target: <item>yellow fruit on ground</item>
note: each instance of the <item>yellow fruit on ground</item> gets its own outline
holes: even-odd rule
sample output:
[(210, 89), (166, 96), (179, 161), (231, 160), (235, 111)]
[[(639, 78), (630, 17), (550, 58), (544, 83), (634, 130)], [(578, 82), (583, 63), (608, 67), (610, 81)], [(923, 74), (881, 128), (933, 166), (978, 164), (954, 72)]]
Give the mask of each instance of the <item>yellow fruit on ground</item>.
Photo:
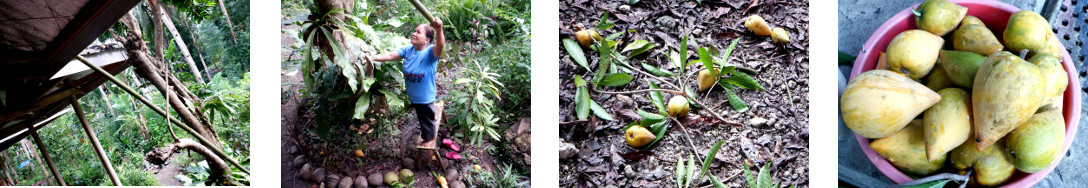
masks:
[(762, 17), (758, 15), (752, 15), (747, 17), (744, 24), (752, 31), (757, 35), (764, 36), (772, 36), (772, 31), (770, 27), (766, 21)]
[(678, 95), (674, 95), (668, 102), (667, 110), (670, 116), (677, 117), (682, 117), (687, 115), (689, 111), (689, 107), (687, 99), (685, 97)]
[(945, 0), (926, 0), (918, 6), (915, 19), (918, 28), (939, 36), (943, 36), (957, 27), (965, 16), (967, 12), (968, 8), (959, 5)]
[(473, 168), (478, 171), (482, 169), (480, 165), (474, 165)]
[(359, 151), (358, 149), (354, 151), (354, 155), (357, 157), (358, 157), (362, 158), (366, 156), (364, 154), (360, 149)]
[(844, 90), (840, 103), (840, 107), (842, 118), (847, 125), (854, 133), (867, 138), (881, 138), (893, 134), (905, 126), (913, 119), (940, 100), (940, 95), (921, 84), (894, 72), (886, 70), (871, 70), (860, 74), (851, 79)]
[(577, 39), (579, 43), (582, 47), (588, 47), (596, 41), (600, 41), (603, 39), (596, 30), (592, 29), (583, 29), (585, 30), (578, 31), (574, 34)]
[(698, 73), (697, 81), (698, 83), (698, 90), (701, 92), (706, 90), (714, 86), (718, 79), (717, 78), (718, 75), (713, 73), (708, 69), (707, 70), (703, 70)]
[(789, 43), (791, 42), (788, 34), (785, 30), (780, 27), (773, 29), (772, 34), (772, 40), (777, 43), (784, 44)]
[(970, 98), (970, 94), (963, 90), (958, 88), (946, 88), (937, 92), (941, 97), (940, 101), (925, 111), (924, 115), (924, 124), (925, 146), (927, 158), (931, 161), (944, 157), (945, 154), (963, 143), (970, 137), (971, 123), (969, 107), (971, 103)]
[(437, 179), (438, 182), (441, 187), (442, 188), (448, 188), (448, 184), (446, 179), (444, 178), (446, 177), (441, 176), (440, 175)]
[(1042, 74), (1039, 67), (1022, 59), (1011, 53), (1003, 51), (989, 56), (980, 67), (975, 78), (972, 95), (973, 124), (978, 142), (978, 149), (984, 149), (991, 145), (1029, 119), (1043, 103), (1046, 93), (1046, 79)]
[[(655, 135), (647, 129), (641, 126), (632, 126), (626, 130), (625, 139), (629, 146), (636, 148), (641, 148), (646, 146), (654, 140), (657, 139)], [(479, 170), (479, 168), (476, 169)]]
[(907, 73), (911, 79), (919, 79), (930, 73), (938, 58), (939, 52), (944, 43), (944, 39), (931, 33), (921, 30), (908, 30), (897, 35), (888, 45), (887, 50), (886, 60), (891, 70), (899, 72)]

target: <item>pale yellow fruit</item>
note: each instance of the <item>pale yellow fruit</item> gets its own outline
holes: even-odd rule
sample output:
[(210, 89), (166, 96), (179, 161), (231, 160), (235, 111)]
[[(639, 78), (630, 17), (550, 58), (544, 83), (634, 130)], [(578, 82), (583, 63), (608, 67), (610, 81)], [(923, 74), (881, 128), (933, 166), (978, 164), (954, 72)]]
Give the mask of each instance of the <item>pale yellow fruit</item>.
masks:
[(646, 146), (657, 138), (652, 132), (641, 126), (632, 126), (626, 130), (625, 139), (629, 146), (636, 148), (641, 148)]
[(851, 130), (861, 136), (868, 138), (881, 138), (892, 134), (904, 127), (913, 119), (940, 100), (940, 95), (921, 84), (894, 72), (886, 70), (871, 70), (860, 74), (851, 79), (845, 89), (840, 102), (840, 108), (843, 120)]
[(601, 41), (603, 39), (598, 32), (593, 29), (587, 29), (576, 32), (574, 34), (577, 39), (579, 43), (582, 47), (588, 47), (592, 44), (597, 41)]
[(758, 15), (752, 15), (747, 17), (744, 24), (752, 31), (757, 35), (764, 36), (772, 36), (772, 31), (770, 27), (766, 21), (762, 17)]
[(888, 44), (887, 51), (886, 60), (891, 70), (899, 72), (907, 73), (911, 79), (920, 79), (929, 73), (934, 66), (938, 58), (939, 52), (944, 43), (944, 39), (931, 33), (921, 30), (909, 30), (899, 34)]
[(890, 136), (878, 139), (870, 143), (870, 147), (876, 152), (886, 159), (899, 169), (915, 175), (926, 175), (937, 171), (943, 166), (947, 157), (945, 155), (941, 155), (937, 158), (933, 160), (927, 160), (925, 149), (925, 143), (923, 133), (921, 120), (914, 120), (905, 127)]
[(958, 88), (947, 88), (936, 92), (941, 96), (941, 100), (924, 112), (924, 128), (925, 142), (927, 158), (932, 161), (942, 157), (948, 152), (965, 142), (969, 138), (971, 129), (970, 108), (970, 94), (963, 90)]
[(1065, 142), (1066, 126), (1064, 119), (1060, 111), (1052, 111), (1054, 110), (1036, 114), (1027, 122), (1020, 126), (1006, 137), (1006, 149), (1012, 158), (1012, 162), (1017, 169), (1023, 172), (1030, 173), (1040, 172), (1050, 166), (1062, 153), (1061, 151)]
[(1008, 52), (1002, 51), (989, 56), (979, 69), (974, 80), (972, 96), (973, 122), (980, 150), (988, 147), (1026, 121), (1034, 114), (1044, 101), (1046, 89), (1046, 79), (1042, 74), (1039, 67), (1020, 58)]
[(697, 83), (698, 81), (698, 90), (701, 92), (706, 90), (714, 86), (718, 79), (717, 78), (718, 75), (713, 73), (709, 70), (703, 70), (698, 73)]
[(687, 115), (689, 111), (689, 107), (687, 99), (685, 97), (678, 95), (674, 95), (668, 102), (667, 110), (670, 116), (678, 117), (682, 117)]
[(773, 29), (772, 34), (772, 40), (777, 43), (784, 44), (789, 43), (791, 42), (788, 34), (785, 30), (780, 27)]

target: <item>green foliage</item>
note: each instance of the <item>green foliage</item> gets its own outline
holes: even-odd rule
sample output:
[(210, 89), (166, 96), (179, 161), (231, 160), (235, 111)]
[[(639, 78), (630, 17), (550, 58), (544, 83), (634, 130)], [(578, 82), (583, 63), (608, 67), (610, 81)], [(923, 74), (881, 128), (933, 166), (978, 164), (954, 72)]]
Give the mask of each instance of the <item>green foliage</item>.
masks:
[(499, 133), (497, 122), (499, 118), (494, 116), (492, 109), (496, 100), (502, 100), (499, 88), (504, 87), (502, 83), (498, 81), (499, 74), (495, 73), (488, 67), (481, 66), (477, 60), (468, 60), (472, 61), (474, 66), (463, 68), (461, 73), (462, 77), (457, 80), (453, 83), (461, 88), (451, 90), (453, 101), (448, 109), (453, 113), (455, 118), (449, 120), (462, 128), (464, 136), (469, 137), (473, 144), (478, 144), (484, 134), (497, 141), (502, 139)]
[(677, 187), (689, 187), (692, 182), (701, 181), (704, 176), (710, 176), (712, 184), (715, 188), (724, 188), (726, 186), (712, 174), (708, 175), (707, 171), (717, 152), (725, 141), (720, 141), (713, 145), (710, 149), (703, 161), (701, 170), (699, 170), (698, 177), (695, 176), (696, 169), (694, 155), (688, 155), (688, 160), (685, 162), (683, 158), (678, 156), (676, 171), (676, 177)]
[(472, 173), (476, 176), (465, 176), (464, 178), (468, 187), (504, 188), (524, 187), (529, 185), (529, 178), (512, 169), (512, 165), (500, 164), (496, 164), (501, 168), (496, 172), (492, 172), (485, 169), (478, 170), (472, 169)]
[(747, 165), (747, 163), (743, 163), (744, 172), (744, 176), (747, 183), (749, 187), (754, 188), (776, 188), (780, 187), (780, 182), (773, 182), (772, 178), (770, 174), (770, 169), (771, 163), (769, 162), (764, 166), (760, 168), (758, 176), (753, 176)]

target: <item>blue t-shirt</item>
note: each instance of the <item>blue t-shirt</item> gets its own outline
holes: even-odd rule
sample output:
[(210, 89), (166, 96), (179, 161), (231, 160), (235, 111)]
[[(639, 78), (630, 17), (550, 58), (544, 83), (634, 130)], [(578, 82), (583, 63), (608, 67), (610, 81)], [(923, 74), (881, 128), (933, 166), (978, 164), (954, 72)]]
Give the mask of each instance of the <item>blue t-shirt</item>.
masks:
[(435, 89), (434, 76), (438, 59), (433, 52), (433, 44), (421, 50), (417, 51), (412, 44), (401, 49), (398, 53), (403, 58), (402, 71), (404, 75), (407, 93), (412, 103), (419, 104), (426, 104), (434, 102), (436, 95)]

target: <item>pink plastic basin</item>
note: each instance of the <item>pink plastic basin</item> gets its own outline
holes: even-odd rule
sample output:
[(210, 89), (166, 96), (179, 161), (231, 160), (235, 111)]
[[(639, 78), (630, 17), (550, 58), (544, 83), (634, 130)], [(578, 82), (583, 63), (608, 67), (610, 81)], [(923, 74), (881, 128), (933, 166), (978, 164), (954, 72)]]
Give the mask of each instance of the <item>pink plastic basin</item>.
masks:
[[(1062, 154), (1045, 170), (1035, 173), (1025, 173), (1017, 171), (1004, 187), (1028, 187), (1037, 183), (1053, 170), (1065, 155), (1074, 139), (1079, 121), (1081, 108), (1080, 84), (1075, 67), (1067, 51), (1063, 46), (1062, 64), (1068, 74), (1069, 84), (1064, 94), (1062, 111), (1066, 124), (1066, 134)], [(851, 74), (851, 78), (861, 73), (875, 68), (881, 52), (885, 50), (891, 40), (901, 32), (916, 28), (915, 21), (910, 8), (916, 8), (918, 3), (908, 8), (904, 9), (889, 19), (875, 31), (865, 43), (854, 64)], [(1011, 14), (1021, 9), (1005, 3), (991, 0), (952, 0), (950, 1), (969, 8), (967, 14), (977, 17), (984, 22), (989, 29), (1000, 39), (1009, 18)], [(871, 140), (855, 134), (856, 139), (867, 157), (883, 174), (896, 183), (904, 183), (913, 180), (890, 164), (887, 160), (872, 150), (869, 146)]]

